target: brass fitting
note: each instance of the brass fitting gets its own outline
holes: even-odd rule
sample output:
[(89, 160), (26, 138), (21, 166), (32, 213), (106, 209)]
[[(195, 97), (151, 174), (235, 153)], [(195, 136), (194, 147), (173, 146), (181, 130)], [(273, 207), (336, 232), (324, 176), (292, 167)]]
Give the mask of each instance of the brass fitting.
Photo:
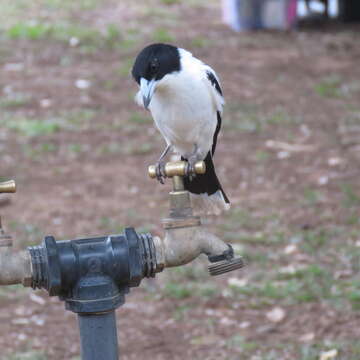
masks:
[[(169, 162), (165, 164), (165, 173), (166, 177), (183, 176), (189, 175), (189, 167), (187, 162), (185, 161), (176, 161), (172, 162)], [(195, 163), (194, 167), (195, 171), (194, 173), (197, 174), (204, 174), (206, 171), (206, 167), (204, 161), (199, 161)], [(151, 179), (152, 178), (156, 178), (156, 166), (151, 164), (148, 168), (148, 173)]]
[[(170, 207), (169, 216), (161, 221), (165, 230), (165, 235), (163, 238), (155, 237), (153, 239), (156, 251), (156, 272), (160, 272), (166, 267), (180, 266), (189, 263), (201, 254), (207, 255), (212, 265), (209, 266), (209, 271), (211, 275), (218, 275), (230, 271), (241, 268), (243, 263), (241, 258), (235, 258), (232, 247), (224, 242), (201, 226), (201, 218), (193, 215), (189, 192), (185, 190), (184, 186), (183, 177), (191, 175), (204, 174), (206, 170), (204, 161), (197, 162), (192, 173), (187, 162), (183, 161), (165, 163), (165, 173), (166, 177), (172, 177), (173, 189), (169, 194), (170, 198)], [(148, 170), (149, 176), (156, 179), (156, 167), (152, 164)]]
[[(0, 285), (8, 285), (21, 283), (26, 287), (30, 287), (32, 280), (32, 272), (29, 252), (27, 250), (17, 251), (16, 252), (11, 249), (13, 242), (12, 237), (4, 232), (1, 222), (1, 216), (0, 218)], [(0, 183), (0, 193), (16, 193), (16, 184), (14, 180), (3, 182)]]
[(1, 182), (0, 185), (0, 193), (15, 193), (16, 191), (16, 184), (14, 180), (9, 180), (11, 181)]
[[(189, 227), (190, 226), (197, 226), (201, 225), (200, 217), (194, 216), (191, 205), (189, 192), (184, 189), (183, 176), (196, 175), (205, 173), (206, 169), (205, 163), (202, 161), (195, 163), (193, 171), (189, 168), (189, 164), (185, 161), (178, 161), (174, 162), (169, 162), (165, 164), (165, 176), (172, 178), (173, 186), (173, 191), (169, 192), (170, 200), (170, 209), (169, 216), (161, 221), (165, 229)], [(149, 165), (148, 172), (150, 178), (156, 178), (156, 165)]]
[[(12, 237), (4, 232), (2, 225), (1, 216), (0, 217), (0, 248), (5, 247), (11, 247), (12, 245)], [(11, 181), (1, 182), (0, 185), (0, 193), (15, 193), (16, 191), (16, 184), (14, 180), (9, 180)]]

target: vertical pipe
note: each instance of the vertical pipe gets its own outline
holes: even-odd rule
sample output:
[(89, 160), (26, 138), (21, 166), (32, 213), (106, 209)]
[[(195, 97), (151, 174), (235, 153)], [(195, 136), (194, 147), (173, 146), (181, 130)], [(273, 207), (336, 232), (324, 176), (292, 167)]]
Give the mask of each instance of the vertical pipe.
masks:
[(183, 191), (184, 189), (184, 185), (183, 178), (180, 176), (173, 176), (173, 191)]
[(117, 334), (115, 312), (114, 310), (106, 313), (96, 314), (78, 314), (78, 319), (80, 332), (81, 346), (81, 354), (82, 360), (98, 360), (102, 359), (111, 360), (119, 360)]

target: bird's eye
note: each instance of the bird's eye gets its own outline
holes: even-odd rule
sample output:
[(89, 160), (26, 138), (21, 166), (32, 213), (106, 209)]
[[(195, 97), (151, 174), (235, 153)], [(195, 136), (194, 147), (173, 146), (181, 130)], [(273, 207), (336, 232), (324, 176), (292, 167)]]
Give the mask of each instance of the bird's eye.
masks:
[(153, 74), (154, 73), (158, 70), (158, 62), (157, 60), (153, 60), (150, 64), (150, 70)]

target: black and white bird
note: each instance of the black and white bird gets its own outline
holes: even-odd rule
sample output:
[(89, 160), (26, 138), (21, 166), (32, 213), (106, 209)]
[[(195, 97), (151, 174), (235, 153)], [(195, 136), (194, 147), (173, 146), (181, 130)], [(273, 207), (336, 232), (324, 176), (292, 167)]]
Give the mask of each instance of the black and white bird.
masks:
[(150, 110), (155, 123), (166, 142), (167, 146), (157, 162), (158, 179), (162, 182), (165, 155), (171, 150), (177, 153), (192, 166), (199, 160), (204, 160), (206, 165), (206, 173), (192, 178), (185, 178), (184, 183), (186, 190), (193, 194), (192, 201), (194, 208), (207, 214), (217, 214), (230, 207), (230, 203), (216, 175), (213, 160), (221, 124), (224, 99), (219, 80), (214, 70), (185, 50), (171, 45), (158, 43), (147, 46), (138, 54), (132, 69), (132, 75), (140, 88), (135, 98), (138, 105)]

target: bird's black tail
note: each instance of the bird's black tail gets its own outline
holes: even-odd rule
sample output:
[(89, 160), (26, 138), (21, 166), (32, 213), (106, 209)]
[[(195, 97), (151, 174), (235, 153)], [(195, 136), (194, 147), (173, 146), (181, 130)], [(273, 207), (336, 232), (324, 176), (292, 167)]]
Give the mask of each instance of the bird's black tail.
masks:
[[(210, 151), (209, 151), (205, 159), (206, 170), (205, 174), (200, 174), (196, 175), (196, 177), (191, 180), (188, 177), (184, 178), (184, 183), (185, 189), (194, 194), (206, 194), (210, 196), (216, 193), (220, 190), (221, 193), (226, 204), (231, 203), (223, 190), (215, 172), (215, 170), (212, 158)], [(187, 159), (182, 158), (183, 161)]]

